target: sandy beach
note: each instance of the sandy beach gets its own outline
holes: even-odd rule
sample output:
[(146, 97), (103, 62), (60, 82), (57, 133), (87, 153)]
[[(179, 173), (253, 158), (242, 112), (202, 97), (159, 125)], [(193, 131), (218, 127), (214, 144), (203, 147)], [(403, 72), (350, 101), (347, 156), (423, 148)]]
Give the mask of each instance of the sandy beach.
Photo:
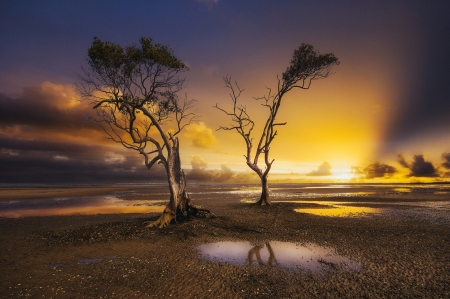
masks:
[[(412, 187), (406, 191), (397, 186), (385, 187), (381, 192), (371, 186), (325, 188), (314, 186), (306, 188), (287, 185), (273, 186), (274, 202), (272, 206), (260, 207), (250, 205), (251, 200), (257, 198), (258, 187), (198, 185), (191, 188), (191, 196), (195, 204), (211, 210), (217, 217), (209, 219), (200, 219), (172, 225), (164, 229), (145, 229), (145, 223), (158, 217), (158, 212), (84, 215), (80, 213), (68, 215), (0, 218), (0, 298), (236, 298), (450, 298), (450, 244), (449, 195), (447, 186), (430, 188)], [(0, 193), (3, 202), (58, 196), (112, 195), (125, 201), (140, 200), (159, 201), (168, 196), (164, 186), (123, 186), (86, 188), (80, 187), (44, 189), (37, 188), (3, 189)], [(359, 212), (353, 209), (347, 216), (307, 214), (307, 209), (331, 210), (348, 206), (377, 209)], [(311, 260), (288, 260), (290, 254), (282, 245), (290, 246), (291, 251), (299, 250)], [(226, 248), (228, 256), (219, 251), (205, 253), (202, 249), (205, 244), (216, 244), (209, 247)]]

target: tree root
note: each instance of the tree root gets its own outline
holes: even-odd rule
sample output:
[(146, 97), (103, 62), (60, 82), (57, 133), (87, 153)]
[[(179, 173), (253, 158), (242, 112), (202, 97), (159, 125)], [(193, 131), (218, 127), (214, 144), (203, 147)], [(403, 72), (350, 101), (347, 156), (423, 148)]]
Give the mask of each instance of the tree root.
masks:
[(178, 208), (176, 213), (170, 212), (170, 210), (166, 208), (166, 210), (162, 213), (158, 219), (154, 221), (149, 223), (146, 227), (153, 227), (162, 228), (166, 227), (173, 222), (177, 223), (186, 221), (187, 220), (191, 220), (193, 217), (198, 218), (215, 218), (216, 216), (209, 210), (197, 207), (193, 205), (187, 204), (185, 212)]
[(253, 204), (260, 206), (271, 205), (271, 202), (270, 201), (266, 199), (261, 198), (256, 202)]
[(209, 210), (197, 207), (193, 205), (189, 205), (188, 208), (188, 217), (190, 213), (190, 215), (195, 217), (198, 218), (214, 218), (216, 217), (214, 213), (213, 213)]
[(164, 211), (156, 221), (152, 222), (151, 222), (145, 227), (154, 227), (163, 228), (169, 225), (176, 215), (172, 213)]

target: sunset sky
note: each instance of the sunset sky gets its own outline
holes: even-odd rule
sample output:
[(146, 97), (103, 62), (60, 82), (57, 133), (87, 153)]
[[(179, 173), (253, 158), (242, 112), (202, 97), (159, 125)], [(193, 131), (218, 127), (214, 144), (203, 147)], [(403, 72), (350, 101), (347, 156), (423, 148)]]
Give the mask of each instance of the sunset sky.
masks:
[(188, 97), (198, 100), (200, 122), (190, 126), (180, 135), (182, 163), (190, 181), (205, 182), (259, 182), (244, 163), (245, 143), (236, 132), (216, 130), (222, 125), (229, 125), (229, 118), (212, 106), (230, 107), (231, 102), (222, 77), (229, 75), (245, 90), (241, 99), (256, 122), (255, 134), (265, 119), (266, 111), (252, 98), (265, 95), (268, 87), (276, 88), (277, 79), (287, 68), (294, 51), (302, 42), (311, 44), (322, 53), (333, 52), (340, 61), (329, 78), (312, 82), (310, 90), (292, 90), (284, 99), (277, 120), (288, 124), (281, 128), (271, 148), (271, 158), (275, 159), (269, 180), (273, 182), (409, 182), (450, 181), (450, 1), (253, 1), (221, 0), (43, 1), (1, 1), (0, 6), (0, 184), (20, 183), (71, 184), (127, 182), (153, 182), (166, 179), (161, 167), (147, 171), (140, 156), (103, 138), (102, 131), (86, 119), (93, 111), (87, 102), (79, 102), (74, 86), (81, 68), (86, 65), (87, 50), (95, 37), (125, 46), (136, 44), (141, 36), (150, 37), (157, 43), (169, 45), (190, 70), (185, 73)]

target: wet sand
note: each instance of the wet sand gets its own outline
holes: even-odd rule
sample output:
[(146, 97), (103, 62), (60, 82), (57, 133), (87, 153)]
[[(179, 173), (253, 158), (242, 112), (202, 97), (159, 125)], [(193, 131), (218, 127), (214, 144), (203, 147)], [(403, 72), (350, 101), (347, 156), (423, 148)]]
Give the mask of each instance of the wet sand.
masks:
[(29, 198), (40, 198), (55, 197), (78, 196), (86, 196), (101, 195), (110, 194), (119, 191), (125, 191), (135, 188), (132, 186), (99, 186), (85, 187), (87, 186), (80, 187), (76, 186), (60, 187), (48, 187), (8, 187), (0, 188), (0, 200), (24, 199)]
[[(328, 217), (296, 212), (297, 208), (317, 208), (317, 199), (300, 198), (306, 202), (275, 202), (271, 207), (258, 207), (242, 202), (257, 197), (256, 192), (228, 187), (209, 187), (197, 186), (191, 196), (195, 203), (213, 211), (217, 218), (201, 219), (176, 224), (164, 229), (145, 229), (145, 222), (157, 219), (158, 214), (113, 214), (4, 218), (0, 218), (0, 298), (32, 297), (36, 298), (298, 298), (450, 298), (450, 222), (446, 208), (449, 200), (448, 194), (433, 194), (424, 192), (422, 196), (387, 192), (382, 196), (378, 194), (347, 198), (327, 196), (323, 201), (338, 200), (365, 206), (383, 207), (388, 211), (380, 214), (363, 214), (350, 217)], [(358, 270), (350, 270), (336, 263), (323, 263), (323, 271), (316, 273), (303, 269), (283, 267), (263, 257), (261, 261), (247, 266), (201, 258), (198, 247), (204, 244), (226, 241), (248, 242), (249, 246), (261, 247), (270, 242), (288, 242), (326, 247), (358, 264)], [(154, 187), (151, 195), (145, 187), (136, 192), (121, 187), (120, 190), (103, 189), (103, 194), (113, 194), (132, 200), (147, 198), (157, 199), (164, 195), (164, 187)], [(445, 208), (433, 209), (434, 200), (438, 200)], [(275, 251), (273, 258), (282, 260), (284, 253)], [(297, 194), (298, 189), (282, 195)], [(209, 192), (201, 193), (202, 188), (208, 188)]]

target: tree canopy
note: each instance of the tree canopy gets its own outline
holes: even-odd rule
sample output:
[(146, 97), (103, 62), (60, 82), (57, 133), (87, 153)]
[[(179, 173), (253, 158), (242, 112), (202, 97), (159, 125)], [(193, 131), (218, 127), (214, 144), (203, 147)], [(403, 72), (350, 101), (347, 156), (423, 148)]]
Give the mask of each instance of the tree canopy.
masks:
[[(156, 163), (162, 164), (166, 170), (171, 197), (169, 202), (160, 218), (150, 225), (164, 227), (177, 217), (181, 217), (209, 213), (209, 211), (199, 209), (190, 204), (190, 200), (185, 190), (186, 186), (185, 174), (181, 168), (179, 149), (179, 142), (176, 136), (182, 129), (196, 119), (196, 113), (191, 111), (196, 100), (188, 100), (186, 96), (181, 100), (177, 93), (182, 90), (184, 81), (179, 75), (188, 69), (182, 61), (175, 57), (172, 50), (167, 46), (156, 44), (149, 38), (144, 37), (139, 40), (140, 45), (124, 47), (95, 38), (91, 46), (88, 50), (88, 69), (83, 69), (83, 73), (79, 77), (78, 87), (81, 95), (91, 102), (98, 114), (91, 119), (101, 126), (107, 138), (126, 147), (136, 151), (144, 157), (145, 164), (148, 169), (152, 168)], [(170, 122), (171, 127), (166, 126)]]

